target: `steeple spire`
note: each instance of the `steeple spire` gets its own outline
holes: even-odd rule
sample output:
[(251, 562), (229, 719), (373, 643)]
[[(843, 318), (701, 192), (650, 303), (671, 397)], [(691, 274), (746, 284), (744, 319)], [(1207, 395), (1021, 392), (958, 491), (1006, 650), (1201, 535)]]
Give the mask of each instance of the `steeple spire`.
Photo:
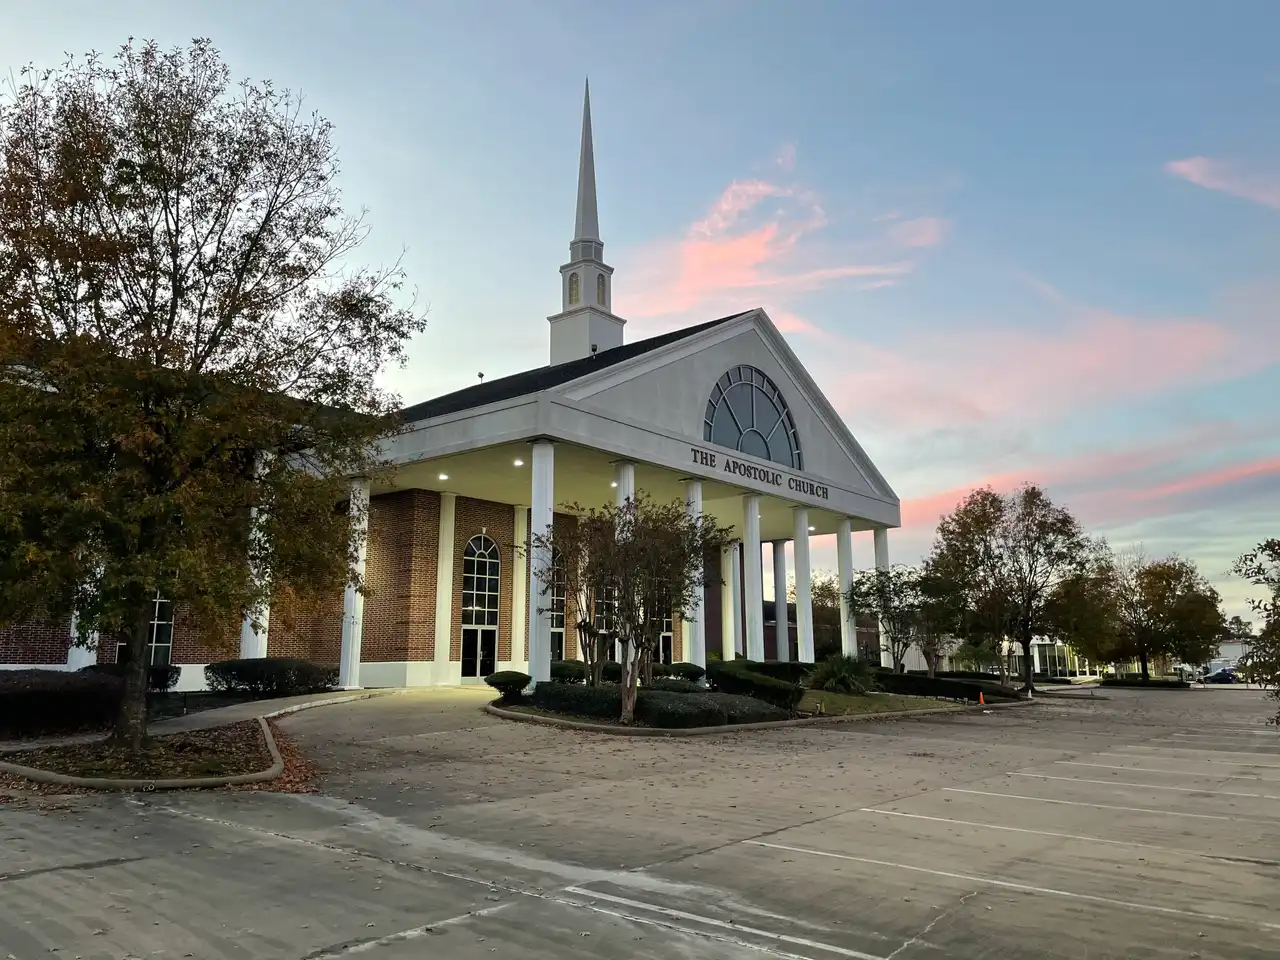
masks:
[(574, 240), (600, 240), (598, 219), (595, 170), (591, 122), (589, 87), (589, 78), (584, 91), (584, 99), (575, 230)]

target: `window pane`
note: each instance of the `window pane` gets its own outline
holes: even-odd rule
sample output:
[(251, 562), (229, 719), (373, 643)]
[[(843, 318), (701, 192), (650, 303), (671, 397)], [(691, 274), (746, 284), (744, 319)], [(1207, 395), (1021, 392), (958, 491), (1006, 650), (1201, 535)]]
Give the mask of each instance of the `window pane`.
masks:
[(158, 645), (166, 645), (172, 643), (172, 632), (173, 628), (172, 623), (158, 623), (153, 625), (153, 630), (151, 642)]
[(151, 647), (151, 664), (154, 666), (168, 666), (170, 662), (172, 647), (167, 645), (155, 645)]
[(173, 618), (172, 611), (172, 602), (164, 600), (158, 600), (155, 606), (155, 620), (160, 621), (167, 621), (171, 622)]

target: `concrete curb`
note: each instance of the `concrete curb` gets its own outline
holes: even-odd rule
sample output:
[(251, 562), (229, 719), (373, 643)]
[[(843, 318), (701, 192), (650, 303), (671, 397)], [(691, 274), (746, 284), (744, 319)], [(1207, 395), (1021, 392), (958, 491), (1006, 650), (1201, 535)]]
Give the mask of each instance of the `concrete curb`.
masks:
[(915, 717), (944, 714), (967, 713), (1030, 705), (1035, 700), (1020, 700), (995, 704), (929, 708), (916, 710), (840, 716), (828, 716), (711, 727), (669, 729), (598, 724), (508, 710), (487, 703), (483, 708), (486, 713), (503, 719), (540, 724), (585, 732), (600, 733), (628, 737), (688, 737), (721, 735), (750, 731)]
[(0, 772), (18, 775), (34, 782), (106, 790), (129, 791), (140, 790), (145, 791), (220, 787), (265, 782), (279, 777), (284, 769), (284, 762), (265, 717), (257, 717), (258, 722), (273, 762), (266, 770), (253, 773), (220, 777), (190, 778), (172, 778), (151, 780), (141, 779), (77, 777), (0, 761)]

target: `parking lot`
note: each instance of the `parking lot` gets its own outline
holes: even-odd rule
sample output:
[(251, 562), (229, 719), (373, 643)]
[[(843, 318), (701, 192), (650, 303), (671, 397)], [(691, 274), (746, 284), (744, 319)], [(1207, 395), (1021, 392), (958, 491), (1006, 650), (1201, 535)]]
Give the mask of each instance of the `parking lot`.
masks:
[(1212, 689), (1186, 691), (1107, 691), (1107, 699), (1046, 699), (1026, 708), (880, 723), (833, 725), (689, 740), (633, 740), (500, 722), (477, 711), (482, 692), (430, 691), (316, 710), (290, 718), (285, 726), (329, 771), (320, 796), (214, 793), (80, 799), (60, 811), (0, 807), (0, 956), (268, 958), (555, 957), (733, 958), (751, 956), (909, 960), (930, 957), (1272, 957), (1280, 953), (1280, 735), (1262, 722), (1274, 707), (1257, 690)]

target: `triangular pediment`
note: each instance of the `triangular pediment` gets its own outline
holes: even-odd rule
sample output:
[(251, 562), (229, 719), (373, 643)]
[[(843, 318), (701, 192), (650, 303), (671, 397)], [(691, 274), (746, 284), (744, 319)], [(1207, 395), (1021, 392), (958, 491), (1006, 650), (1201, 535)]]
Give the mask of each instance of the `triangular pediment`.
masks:
[(707, 436), (708, 404), (725, 374), (743, 367), (758, 371), (768, 378), (789, 411), (803, 461), (803, 472), (841, 484), (845, 489), (896, 503), (898, 498), (762, 309), (755, 310), (696, 334), (557, 387), (553, 392), (592, 410), (621, 417), (687, 438), (691, 444), (717, 446)]

